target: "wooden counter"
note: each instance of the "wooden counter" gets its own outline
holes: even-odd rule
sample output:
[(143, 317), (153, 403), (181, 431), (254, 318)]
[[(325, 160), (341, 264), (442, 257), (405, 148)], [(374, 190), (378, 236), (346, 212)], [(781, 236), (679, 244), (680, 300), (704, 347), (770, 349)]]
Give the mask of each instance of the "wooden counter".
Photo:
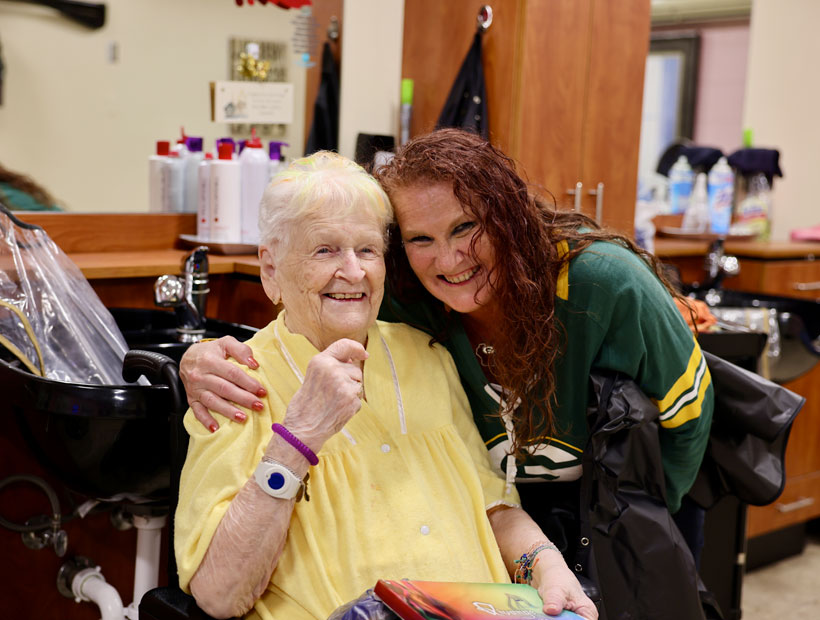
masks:
[[(760, 242), (750, 241), (726, 241), (724, 245), (725, 253), (739, 257), (772, 260), (804, 259), (809, 260), (820, 259), (820, 243), (777, 241)], [(657, 237), (655, 241), (655, 254), (659, 257), (705, 257), (710, 245), (709, 241), (681, 239), (666, 237)]]
[[(170, 249), (171, 250), (151, 250), (139, 252), (133, 251), (68, 253), (69, 258), (79, 267), (85, 277), (90, 280), (112, 278), (155, 277), (166, 274), (179, 274), (183, 261), (191, 251)], [(225, 256), (208, 253), (209, 274), (231, 274), (236, 272), (259, 276), (259, 264), (256, 255), (245, 255)]]
[[(820, 243), (794, 242), (756, 242), (726, 241), (724, 248), (724, 253), (739, 258), (740, 271), (738, 275), (724, 279), (723, 287), (747, 292), (786, 296), (815, 301), (820, 300)], [(705, 261), (710, 242), (668, 238), (656, 238), (655, 243), (655, 253), (662, 261), (674, 264), (680, 269), (682, 281), (688, 283), (702, 282), (706, 276)]]

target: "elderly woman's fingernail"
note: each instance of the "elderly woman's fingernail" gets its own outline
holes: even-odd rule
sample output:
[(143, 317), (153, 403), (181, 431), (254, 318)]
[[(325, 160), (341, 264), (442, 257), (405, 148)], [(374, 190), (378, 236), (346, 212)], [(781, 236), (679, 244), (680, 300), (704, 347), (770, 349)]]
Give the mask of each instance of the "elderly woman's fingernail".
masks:
[(247, 417), (245, 413), (238, 411), (236, 411), (234, 415), (236, 421), (243, 422), (247, 419)]
[(208, 427), (211, 433), (214, 433), (219, 428), (217, 423), (214, 422)]
[(257, 369), (259, 366), (259, 364), (252, 356), (247, 359), (247, 363), (250, 369)]
[(263, 388), (259, 388), (261, 389), (257, 390), (256, 395), (261, 398), (265, 397), (267, 395), (267, 391)]
[(265, 408), (263, 403), (259, 401), (255, 401), (252, 405), (252, 408), (257, 411), (261, 411)]

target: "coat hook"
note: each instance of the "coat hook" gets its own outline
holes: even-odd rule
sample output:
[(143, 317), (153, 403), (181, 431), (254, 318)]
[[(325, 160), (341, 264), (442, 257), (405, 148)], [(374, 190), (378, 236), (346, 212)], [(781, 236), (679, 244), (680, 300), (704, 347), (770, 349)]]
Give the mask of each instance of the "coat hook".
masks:
[(483, 5), (479, 11), (477, 18), (478, 29), (483, 32), (489, 28), (492, 23), (493, 19), (493, 11), (491, 5)]
[(330, 40), (335, 42), (339, 39), (339, 35), (340, 27), (339, 20), (337, 16), (331, 16), (328, 28), (327, 35)]

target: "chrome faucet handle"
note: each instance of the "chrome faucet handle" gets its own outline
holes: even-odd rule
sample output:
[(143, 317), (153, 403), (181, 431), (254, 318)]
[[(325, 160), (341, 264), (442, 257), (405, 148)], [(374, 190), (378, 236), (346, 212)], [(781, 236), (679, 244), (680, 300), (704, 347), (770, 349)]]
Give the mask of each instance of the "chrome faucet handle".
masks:
[(737, 275), (740, 271), (740, 265), (737, 257), (730, 255), (723, 255), (719, 261), (720, 270), (727, 276), (731, 277)]
[(205, 313), (209, 289), (209, 267), (207, 253), (209, 249), (207, 246), (198, 246), (182, 262), (182, 271), (181, 275), (162, 275), (154, 282), (154, 303), (161, 307), (173, 307), (176, 316), (178, 340), (182, 342), (195, 342), (202, 338), (205, 332)]
[(185, 287), (183, 281), (175, 275), (163, 275), (158, 277), (154, 284), (154, 296), (155, 304), (162, 307), (173, 307), (180, 303), (185, 297)]
[(710, 245), (705, 260), (704, 267), (710, 278), (715, 278), (718, 274), (720, 270), (720, 262), (724, 255), (724, 238), (717, 238)]

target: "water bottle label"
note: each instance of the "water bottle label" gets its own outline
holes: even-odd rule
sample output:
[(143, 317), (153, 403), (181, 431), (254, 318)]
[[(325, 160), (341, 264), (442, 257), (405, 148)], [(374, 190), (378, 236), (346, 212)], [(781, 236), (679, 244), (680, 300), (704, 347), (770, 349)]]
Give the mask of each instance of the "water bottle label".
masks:
[(692, 188), (691, 183), (684, 181), (670, 184), (670, 212), (674, 214), (680, 214), (685, 212), (689, 206)]
[(724, 234), (728, 233), (731, 222), (731, 213), (733, 189), (732, 185), (726, 184), (714, 186), (709, 187), (709, 205), (711, 225), (711, 232), (719, 234)]

